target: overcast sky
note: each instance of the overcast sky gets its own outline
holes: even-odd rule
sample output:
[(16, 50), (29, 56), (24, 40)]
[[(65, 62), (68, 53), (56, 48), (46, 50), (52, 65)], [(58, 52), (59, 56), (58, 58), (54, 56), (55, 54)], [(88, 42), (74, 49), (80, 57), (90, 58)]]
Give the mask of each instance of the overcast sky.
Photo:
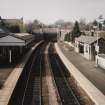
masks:
[(101, 13), (104, 17), (105, 15), (105, 0), (0, 0), (0, 15), (5, 18), (18, 18), (23, 17), (25, 21), (26, 20), (29, 20), (38, 19), (43, 22), (48, 23), (52, 23), (57, 20), (60, 19), (64, 19), (66, 21), (72, 21), (79, 20), (81, 18), (86, 18), (86, 20), (90, 21), (94, 19), (100, 15)]

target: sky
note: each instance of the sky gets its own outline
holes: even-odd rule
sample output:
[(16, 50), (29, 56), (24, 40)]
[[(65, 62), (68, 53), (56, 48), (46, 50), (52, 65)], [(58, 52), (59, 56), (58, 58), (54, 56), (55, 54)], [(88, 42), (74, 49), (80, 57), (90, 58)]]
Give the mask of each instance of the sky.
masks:
[(0, 15), (4, 18), (19, 18), (24, 17), (22, 18), (26, 21), (28, 21), (32, 20), (37, 19), (45, 23), (49, 24), (54, 22), (59, 19), (64, 19), (66, 21), (70, 21), (81, 20), (79, 19), (84, 18), (88, 21), (91, 21), (98, 17), (98, 16), (102, 14), (104, 18), (105, 14), (105, 0), (0, 0)]

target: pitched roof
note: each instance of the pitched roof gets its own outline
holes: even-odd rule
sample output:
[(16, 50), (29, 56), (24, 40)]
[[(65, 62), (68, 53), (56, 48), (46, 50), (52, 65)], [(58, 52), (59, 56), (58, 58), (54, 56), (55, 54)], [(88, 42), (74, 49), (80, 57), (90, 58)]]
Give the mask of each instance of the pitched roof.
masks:
[[(28, 33), (18, 33), (18, 34), (14, 34), (14, 33), (0, 33), (0, 38), (2, 41), (1, 41), (1, 44), (2, 46), (20, 46), (21, 45), (21, 46), (25, 46), (34, 41), (34, 35), (31, 34), (28, 34)], [(17, 42), (19, 43), (17, 44)], [(9, 44), (8, 41), (9, 41)], [(23, 42), (21, 43), (21, 42)], [(22, 44), (22, 43), (24, 43)], [(4, 43), (5, 43), (5, 44)]]
[(94, 36), (85, 36), (81, 35), (81, 36), (75, 39), (75, 41), (81, 42), (84, 43), (91, 44), (97, 41), (97, 38), (99, 41), (100, 37), (98, 37), (98, 38)]
[(14, 24), (18, 23), (22, 23), (23, 21), (20, 19), (2, 19), (4, 23)]
[(10, 35), (23, 40), (27, 41), (35, 37), (34, 36), (34, 35), (26, 33), (12, 33), (14, 34), (10, 34)]

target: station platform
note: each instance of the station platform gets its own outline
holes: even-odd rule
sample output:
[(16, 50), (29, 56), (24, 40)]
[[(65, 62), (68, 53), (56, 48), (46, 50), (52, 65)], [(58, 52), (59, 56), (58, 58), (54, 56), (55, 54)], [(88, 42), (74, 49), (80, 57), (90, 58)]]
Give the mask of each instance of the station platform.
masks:
[(24, 67), (30, 56), (37, 46), (41, 43), (42, 43), (42, 41), (38, 43), (33, 46), (30, 50), (30, 52), (29, 50), (27, 54), (26, 54), (21, 62), (12, 72), (5, 82), (3, 87), (4, 88), (0, 89), (0, 105), (8, 105), (8, 103), (11, 97), (13, 91), (20, 76)]
[(74, 52), (73, 48), (69, 46), (69, 47), (67, 46), (63, 43), (56, 43), (55, 46), (57, 52), (63, 62), (67, 68), (70, 72), (70, 74), (74, 77), (77, 82), (78, 86), (80, 86), (86, 93), (92, 101), (93, 101), (94, 105), (105, 105), (105, 84), (104, 86), (105, 80), (105, 73), (102, 69), (98, 68), (97, 69), (94, 62), (91, 62), (87, 60), (80, 55), (78, 55), (78, 54)]

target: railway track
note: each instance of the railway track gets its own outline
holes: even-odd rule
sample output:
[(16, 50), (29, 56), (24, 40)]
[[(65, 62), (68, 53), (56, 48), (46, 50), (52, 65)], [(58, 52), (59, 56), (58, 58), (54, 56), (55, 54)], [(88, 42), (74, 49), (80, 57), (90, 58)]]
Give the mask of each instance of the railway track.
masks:
[(33, 70), (30, 72), (29, 79), (27, 81), (26, 87), (24, 93), (22, 101), (22, 105), (36, 105), (34, 104), (39, 105), (41, 105), (41, 63), (42, 55), (41, 57), (39, 53), (36, 60), (34, 63), (33, 63), (31, 67), (33, 67), (31, 69)]
[(13, 93), (8, 105), (42, 105), (42, 100), (41, 96), (42, 97), (41, 95), (42, 91), (41, 93), (42, 89), (41, 88), (42, 82), (41, 69), (42, 69), (41, 67), (43, 62), (42, 61), (43, 54), (42, 53), (44, 49), (46, 46), (46, 44), (44, 44), (40, 46), (35, 50), (37, 51), (34, 51), (26, 65), (22, 73), (20, 78), (19, 79), (16, 87)]
[(64, 66), (60, 66), (64, 64), (60, 61), (58, 60), (60, 60), (56, 53), (54, 51), (54, 47), (52, 43), (52, 47), (51, 45), (49, 50), (50, 52), (49, 56), (52, 69), (52, 71), (56, 85), (58, 90), (62, 105), (80, 105), (80, 104), (77, 99), (72, 90), (69, 86), (66, 78), (67, 74), (67, 72), (65, 72), (65, 70)]
[[(56, 105), (80, 105), (78, 101), (68, 84), (67, 79), (66, 81), (66, 76), (68, 76), (68, 74), (66, 70), (65, 72), (65, 68), (57, 55), (54, 51), (54, 45), (52, 44), (50, 44), (49, 51), (47, 47), (48, 44), (49, 43), (43, 43), (43, 45), (40, 45), (32, 54), (29, 60), (24, 68), (22, 73), (18, 81), (16, 88), (15, 88), (9, 103), (8, 105), (51, 105), (48, 103), (51, 103), (53, 105), (53, 99), (56, 100)], [(52, 90), (51, 91), (50, 95), (43, 92), (44, 91), (50, 92), (50, 87), (52, 86), (51, 84), (48, 88), (48, 84), (53, 83), (51, 82), (50, 83), (48, 79), (46, 84), (46, 80), (42, 81), (43, 77), (45, 78), (46, 74), (51, 76), (53, 77), (53, 81), (55, 88), (57, 91), (57, 93), (52, 92), (57, 95), (55, 95), (55, 97), (57, 96), (57, 100), (53, 98), (52, 98), (53, 96), (51, 96)], [(49, 53), (44, 53), (46, 48), (47, 48), (48, 52)], [(50, 98), (48, 97), (49, 95), (50, 97)], [(51, 81), (51, 77), (50, 80)], [(44, 88), (46, 89), (43, 89)], [(45, 96), (47, 97), (44, 97)], [(50, 101), (52, 102), (49, 102)]]

